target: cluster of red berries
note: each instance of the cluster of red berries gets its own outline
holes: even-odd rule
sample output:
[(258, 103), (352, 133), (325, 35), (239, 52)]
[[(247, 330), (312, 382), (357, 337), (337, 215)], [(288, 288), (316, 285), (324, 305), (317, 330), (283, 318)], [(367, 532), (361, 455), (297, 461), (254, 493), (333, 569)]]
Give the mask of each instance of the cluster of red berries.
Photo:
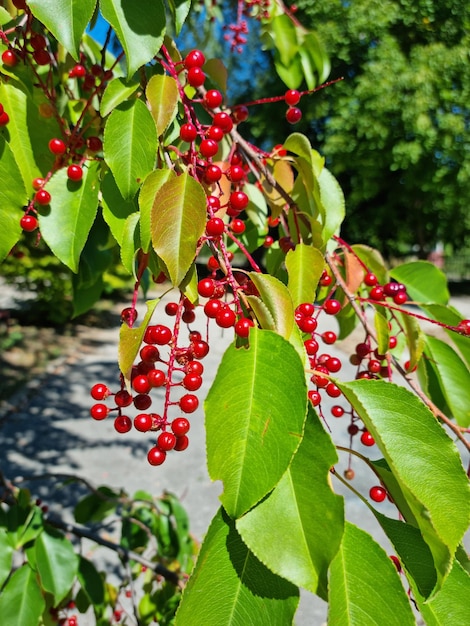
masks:
[(84, 91), (96, 90), (97, 93), (103, 91), (107, 84), (113, 77), (114, 75), (112, 70), (106, 70), (99, 64), (93, 64), (88, 72), (87, 68), (83, 64), (79, 63), (72, 67), (72, 68), (69, 72), (69, 78), (76, 79), (81, 81), (81, 85)]
[(285, 94), (284, 99), (288, 107), (286, 114), (286, 120), (291, 124), (296, 124), (301, 120), (302, 116), (302, 111), (297, 106), (301, 99), (301, 95), (299, 91), (295, 90), (288, 90)]
[(405, 285), (401, 283), (392, 281), (382, 285), (380, 285), (375, 274), (371, 272), (367, 272), (363, 280), (364, 284), (368, 287), (370, 287), (369, 294), (369, 298), (374, 301), (378, 302), (391, 298), (396, 305), (404, 305), (409, 299), (407, 294)]

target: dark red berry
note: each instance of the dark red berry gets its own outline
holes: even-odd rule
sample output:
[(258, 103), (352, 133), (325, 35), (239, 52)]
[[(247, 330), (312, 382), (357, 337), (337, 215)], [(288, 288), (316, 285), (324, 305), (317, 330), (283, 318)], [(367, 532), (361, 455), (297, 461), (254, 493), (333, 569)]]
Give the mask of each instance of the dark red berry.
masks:
[(302, 112), (299, 108), (295, 107), (289, 107), (286, 113), (286, 120), (291, 124), (295, 124), (299, 122), (301, 120), (302, 116)]
[(34, 51), (32, 56), (35, 61), (38, 65), (43, 66), (50, 64), (51, 60), (51, 57), (48, 51), (43, 49), (39, 49)]
[(132, 402), (133, 399), (131, 395), (127, 390), (123, 389), (115, 394), (115, 402), (117, 406), (121, 408), (129, 406)]
[(119, 433), (122, 434), (129, 432), (132, 428), (132, 422), (129, 416), (121, 415), (115, 418), (114, 425), (115, 430)]
[(132, 327), (138, 316), (138, 313), (135, 307), (125, 307), (121, 312), (121, 321), (126, 324), (130, 327)]
[(38, 33), (35, 33), (31, 35), (30, 42), (31, 47), (35, 50), (43, 49), (48, 45), (44, 36)]
[(159, 360), (160, 354), (158, 348), (152, 345), (145, 345), (140, 351), (139, 355), (143, 362), (152, 364)]
[(93, 152), (97, 152), (101, 151), (103, 146), (102, 142), (100, 138), (95, 136), (90, 136), (92, 137), (88, 137), (86, 141), (88, 149)]
[(5, 126), (9, 123), (10, 119), (8, 114), (4, 111), (1, 113), (0, 114), (0, 127), (4, 127)]
[(235, 123), (239, 123), (243, 122), (247, 120), (249, 116), (249, 112), (247, 107), (243, 105), (236, 105), (233, 110), (232, 113)]
[(176, 315), (178, 311), (178, 303), (174, 302), (170, 302), (165, 305), (165, 313), (169, 316), (176, 316)]
[(152, 403), (152, 400), (149, 395), (145, 394), (140, 394), (136, 396), (135, 396), (133, 400), (134, 405), (137, 410), (144, 411), (150, 407)]

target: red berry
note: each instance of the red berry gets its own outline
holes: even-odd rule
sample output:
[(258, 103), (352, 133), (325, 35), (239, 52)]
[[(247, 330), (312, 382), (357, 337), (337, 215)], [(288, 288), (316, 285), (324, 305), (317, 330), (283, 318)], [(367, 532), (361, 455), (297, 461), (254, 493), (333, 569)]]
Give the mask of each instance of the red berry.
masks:
[(96, 404), (91, 407), (90, 412), (91, 417), (96, 420), (102, 420), (106, 418), (109, 413), (109, 408), (104, 404)]
[(242, 181), (245, 177), (245, 172), (243, 168), (239, 165), (231, 165), (231, 166), (225, 173), (228, 179), (232, 182), (238, 182)]
[(199, 87), (203, 85), (206, 77), (204, 71), (199, 67), (193, 67), (188, 70), (187, 77), (188, 83), (193, 87)]
[(387, 493), (385, 489), (383, 487), (379, 486), (375, 486), (370, 489), (369, 494), (371, 499), (375, 502), (379, 503), (385, 500)]
[(213, 125), (221, 128), (225, 133), (229, 133), (233, 128), (233, 123), (232, 119), (228, 113), (222, 111), (215, 114), (213, 120)]
[(211, 89), (206, 92), (204, 97), (204, 101), (207, 107), (211, 108), (211, 109), (219, 107), (222, 103), (223, 99), (222, 95), (219, 90)]
[(397, 345), (397, 337), (395, 336), (390, 336), (389, 341), (389, 348), (393, 350)]
[(51, 57), (48, 51), (44, 49), (38, 49), (33, 52), (33, 58), (38, 65), (43, 66), (47, 65), (51, 63)]
[(202, 375), (204, 371), (204, 367), (203, 364), (198, 361), (192, 360), (187, 363), (185, 367), (185, 372), (190, 373), (198, 375)]
[(395, 566), (398, 572), (400, 573), (402, 569), (401, 566), (401, 564), (397, 556), (393, 555), (390, 555), (389, 558), (391, 559)]
[(132, 402), (132, 397), (130, 393), (126, 390), (123, 389), (115, 394), (115, 402), (117, 406), (121, 408), (129, 406)]
[(215, 317), (216, 324), (222, 328), (229, 328), (235, 325), (236, 320), (236, 316), (234, 312), (228, 305), (224, 305), (217, 313)]
[(364, 431), (361, 436), (361, 443), (365, 446), (370, 447), (374, 445), (375, 441), (373, 437), (368, 431)]
[(332, 415), (336, 418), (339, 418), (343, 416), (344, 414), (344, 408), (338, 405), (334, 405), (331, 409), (331, 411)]
[(76, 164), (71, 164), (67, 169), (67, 175), (70, 180), (74, 181), (78, 181), (82, 180), (83, 176), (83, 170), (81, 166)]
[(149, 395), (145, 394), (140, 394), (136, 396), (135, 396), (133, 400), (134, 405), (137, 410), (144, 411), (150, 407), (152, 403), (152, 400)]
[(375, 274), (371, 272), (367, 272), (364, 278), (364, 284), (371, 287), (376, 286), (378, 282), (378, 280)]
[(247, 194), (241, 191), (235, 191), (230, 194), (229, 200), (229, 204), (235, 211), (239, 212), (246, 208), (249, 202), (249, 198), (248, 198)]
[(196, 49), (191, 51), (190, 51), (184, 60), (184, 65), (187, 70), (193, 67), (202, 67), (205, 62), (205, 57), (202, 51)]
[(181, 397), (178, 403), (182, 411), (186, 413), (192, 413), (197, 409), (199, 405), (199, 401), (196, 395), (190, 394), (186, 394)]
[(337, 334), (332, 331), (325, 331), (321, 336), (324, 343), (330, 345), (334, 344), (335, 343), (337, 339)]
[(210, 299), (205, 303), (204, 308), (204, 312), (207, 317), (214, 319), (219, 311), (224, 305), (223, 301), (216, 299)]
[(337, 398), (341, 395), (341, 391), (334, 383), (330, 382), (326, 385), (325, 391), (326, 390), (327, 395), (333, 398)]
[(138, 393), (145, 394), (149, 392), (151, 388), (150, 382), (147, 376), (143, 375), (138, 375), (133, 379), (132, 384), (133, 389)]
[(13, 50), (5, 50), (2, 54), (2, 63), (8, 67), (12, 67), (16, 66), (18, 62), (18, 58), (16, 54)]
[(332, 373), (336, 373), (341, 369), (342, 365), (341, 361), (339, 358), (335, 357), (329, 357), (326, 362), (325, 364), (328, 370)]
[(134, 419), (134, 426), (138, 431), (143, 432), (148, 432), (152, 428), (153, 422), (151, 415), (147, 413), (141, 413), (136, 415)]
[(233, 110), (232, 113), (235, 123), (239, 123), (243, 122), (247, 120), (249, 116), (249, 112), (247, 107), (243, 105), (236, 105)]
[(69, 77), (74, 78), (83, 78), (86, 74), (86, 69), (83, 65), (79, 64), (77, 64), (71, 69), (69, 73)]
[(207, 138), (208, 138), (217, 142), (219, 142), (223, 139), (224, 135), (224, 131), (220, 127), (211, 125), (213, 126), (210, 126), (207, 132)]
[(100, 138), (95, 136), (90, 136), (92, 137), (88, 137), (86, 141), (88, 149), (93, 152), (97, 152), (101, 151), (103, 146), (102, 142)]
[(465, 320), (461, 320), (457, 326), (457, 331), (462, 334), (465, 335), (470, 335), (470, 320), (468, 319), (463, 319)]
[(217, 182), (221, 179), (222, 175), (222, 169), (218, 166), (213, 164), (209, 164), (206, 168), (204, 175), (205, 181), (210, 184)]
[(206, 233), (208, 236), (215, 237), (219, 236), (223, 234), (225, 230), (225, 223), (221, 218), (215, 217), (210, 219), (209, 219), (206, 225)]
[(301, 120), (302, 116), (302, 112), (299, 108), (295, 107), (289, 107), (286, 113), (286, 120), (291, 124), (295, 124), (299, 122)]
[(323, 304), (323, 308), (325, 312), (329, 315), (334, 315), (338, 314), (341, 309), (341, 305), (340, 302), (334, 299), (329, 299)]
[(321, 396), (319, 392), (315, 390), (310, 390), (308, 393), (308, 397), (313, 406), (318, 406), (321, 402)]
[(207, 342), (200, 340), (201, 341), (196, 341), (191, 344), (191, 350), (192, 354), (195, 359), (203, 359), (209, 352), (209, 345)]
[(195, 126), (191, 123), (186, 123), (181, 126), (180, 131), (180, 137), (184, 142), (190, 143), (196, 139), (197, 135), (197, 130)]
[(41, 178), (35, 178), (32, 182), (32, 186), (35, 191), (37, 191), (42, 188), (45, 183), (45, 179)]
[(301, 317), (296, 320), (297, 324), (299, 328), (302, 332), (310, 334), (314, 332), (317, 327), (317, 322), (315, 318), (309, 317)]
[(165, 305), (165, 313), (169, 316), (176, 316), (176, 315), (178, 311), (178, 303), (174, 302), (170, 302)]
[(190, 429), (190, 423), (185, 417), (180, 417), (173, 420), (171, 424), (171, 429), (176, 436), (180, 437), (186, 434)]
[(33, 33), (30, 39), (30, 44), (34, 50), (44, 49), (47, 45), (47, 43), (45, 37), (38, 33)]
[(176, 436), (172, 433), (168, 432), (162, 432), (158, 437), (157, 441), (157, 445), (160, 449), (164, 451), (168, 451), (173, 449), (175, 445), (177, 440)]
[(301, 94), (296, 90), (288, 90), (285, 94), (284, 98), (286, 103), (290, 106), (294, 106), (298, 104), (300, 100), (301, 96)]
[(8, 114), (4, 111), (0, 114), (0, 127), (4, 127), (5, 126), (9, 123), (10, 119)]
[[(22, 229), (26, 232), (32, 232), (37, 229), (38, 225), (38, 221), (36, 217), (32, 215), (28, 214), (26, 214), (21, 218), (20, 223), (20, 225)], [(1, 115), (0, 118), (1, 120)]]
[(40, 205), (47, 205), (49, 204), (51, 200), (51, 196), (49, 192), (45, 189), (41, 189), (36, 192), (36, 193), (34, 198), (36, 203)]
[(372, 300), (379, 301), (383, 300), (384, 296), (384, 290), (382, 286), (378, 285), (376, 285), (371, 290), (370, 289), (369, 296)]
[(406, 303), (408, 299), (408, 295), (407, 295), (406, 291), (400, 291), (394, 295), (393, 298), (394, 303), (398, 305), (402, 305)]
[(54, 138), (49, 141), (49, 150), (55, 155), (61, 155), (65, 153), (67, 148), (66, 149), (66, 145), (63, 140), (56, 138)]
[(199, 150), (202, 156), (206, 158), (212, 157), (216, 155), (219, 149), (218, 144), (215, 140), (211, 139), (203, 139), (200, 144)]
[(188, 373), (183, 379), (182, 383), (183, 387), (189, 391), (195, 391), (201, 387), (202, 383), (202, 377), (196, 374)]
[(357, 344), (355, 349), (356, 353), (361, 359), (368, 355), (370, 352), (370, 347), (368, 344), (364, 343), (361, 343)]
[(215, 288), (215, 281), (209, 278), (204, 278), (206, 279), (201, 279), (198, 283), (197, 288), (199, 295), (206, 298), (210, 298), (214, 294)]
[(166, 456), (166, 452), (158, 447), (156, 446), (149, 450), (147, 457), (149, 464), (153, 466), (158, 466), (164, 463)]
[(152, 364), (159, 360), (160, 354), (158, 348), (152, 345), (145, 345), (140, 351), (139, 355), (143, 362)]
[(132, 428), (132, 422), (129, 416), (121, 415), (115, 418), (114, 425), (115, 430), (119, 433), (122, 434), (129, 432)]
[(172, 334), (171, 330), (167, 326), (161, 325), (153, 325), (147, 327), (144, 336), (144, 342), (148, 344), (166, 345), (170, 342), (172, 338)]
[(152, 369), (147, 373), (147, 377), (151, 387), (158, 387), (163, 386), (166, 382), (166, 375), (164, 371), (157, 369)]
[(186, 435), (182, 435), (182, 436), (177, 437), (175, 447), (174, 445), (174, 450), (177, 451), (183, 451), (188, 447), (189, 443), (189, 439)]
[(308, 355), (311, 356), (315, 355), (318, 352), (319, 346), (318, 342), (313, 338), (309, 339), (307, 339), (304, 343), (305, 348)]
[(312, 316), (315, 311), (315, 307), (312, 303), (308, 302), (304, 302), (304, 303), (299, 304), (296, 309), (295, 311), (296, 315), (297, 313), (303, 316)]
[(241, 234), (245, 231), (246, 227), (244, 221), (240, 219), (235, 219), (233, 220), (232, 220), (230, 224), (229, 223), (230, 228), (234, 234)]
[(98, 401), (106, 399), (110, 395), (111, 391), (105, 384), (101, 383), (97, 383), (91, 388), (90, 393), (92, 398)]
[(245, 338), (249, 336), (250, 328), (254, 327), (254, 322), (250, 318), (242, 317), (236, 322), (235, 327), (235, 331), (236, 335), (240, 337)]

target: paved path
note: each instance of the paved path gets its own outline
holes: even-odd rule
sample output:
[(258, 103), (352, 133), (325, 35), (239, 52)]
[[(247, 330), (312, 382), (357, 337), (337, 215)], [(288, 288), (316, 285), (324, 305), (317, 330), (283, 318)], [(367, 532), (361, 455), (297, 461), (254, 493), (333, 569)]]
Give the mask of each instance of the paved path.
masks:
[[(89, 416), (90, 401), (89, 390), (95, 382), (105, 382), (114, 390), (118, 379), (117, 360), (118, 316), (116, 323), (107, 330), (83, 330), (81, 343), (74, 354), (52, 364), (46, 376), (31, 383), (24, 394), (14, 399), (15, 406), (0, 423), (0, 432), (3, 470), (10, 477), (32, 474), (71, 472), (86, 478), (96, 485), (104, 484), (123, 488), (131, 494), (139, 488), (158, 495), (167, 490), (179, 495), (189, 514), (192, 532), (200, 540), (219, 505), (220, 485), (211, 483), (206, 472), (203, 416), (201, 409), (191, 416), (190, 446), (186, 452), (169, 454), (166, 463), (158, 468), (149, 467), (145, 457), (151, 442), (150, 436), (139, 433), (120, 435), (115, 432), (111, 419), (95, 423)], [(389, 544), (366, 507), (343, 490), (341, 485), (335, 484), (336, 490), (346, 496), (347, 517), (367, 530), (388, 550)], [(198, 393), (201, 398), (205, 396), (224, 350), (231, 340), (233, 333), (212, 328), (211, 352), (204, 361), (205, 371), (204, 385)], [(320, 626), (326, 620), (326, 604), (312, 595), (304, 593), (295, 623), (299, 626)], [(52, 493), (48, 481), (38, 481), (31, 485), (33, 493), (46, 501), (60, 500), (63, 507), (71, 506), (77, 493), (68, 488)], [(330, 423), (336, 441), (348, 445), (344, 422), (331, 418)], [(373, 475), (360, 475), (353, 485), (365, 494), (375, 481)], [(455, 305), (470, 318), (470, 298), (460, 298)], [(343, 358), (345, 379), (353, 377), (347, 358)], [(384, 502), (382, 512), (394, 516), (394, 506)], [(329, 348), (328, 353), (342, 355), (339, 351)], [(345, 467), (343, 458), (339, 466), (341, 472)]]

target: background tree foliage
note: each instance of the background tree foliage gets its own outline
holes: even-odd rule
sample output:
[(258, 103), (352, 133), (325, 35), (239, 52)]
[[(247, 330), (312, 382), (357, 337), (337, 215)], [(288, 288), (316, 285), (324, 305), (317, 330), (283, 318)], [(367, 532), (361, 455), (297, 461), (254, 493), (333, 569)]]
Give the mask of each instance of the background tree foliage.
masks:
[(468, 201), (470, 194), (470, 112), (468, 106), (470, 91), (470, 5), (464, 0), (332, 0), (327, 3), (298, 0), (299, 14), (304, 23), (315, 27), (323, 39), (332, 63), (332, 79), (343, 75), (345, 80), (313, 97), (302, 106), (309, 106), (303, 117), (309, 121), (311, 138), (328, 157), (331, 169), (339, 179), (347, 198), (348, 216), (342, 232), (349, 241), (368, 241), (381, 247), (386, 254), (406, 253), (413, 245), (423, 257), (439, 242), (449, 243), (454, 251), (468, 243), (470, 224)]

